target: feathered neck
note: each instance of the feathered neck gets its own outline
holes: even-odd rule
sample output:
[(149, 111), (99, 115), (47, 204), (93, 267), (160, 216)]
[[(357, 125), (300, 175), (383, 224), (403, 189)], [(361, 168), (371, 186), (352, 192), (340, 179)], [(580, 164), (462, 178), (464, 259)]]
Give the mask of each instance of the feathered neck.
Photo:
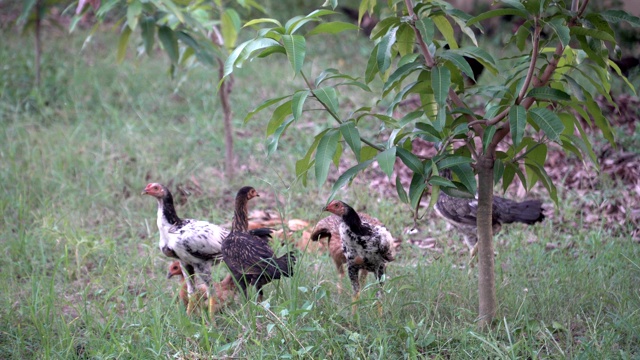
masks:
[(162, 213), (168, 223), (172, 225), (177, 225), (183, 220), (178, 217), (175, 209), (173, 199), (171, 193), (167, 190), (169, 189), (165, 189), (165, 194), (162, 198), (158, 198), (158, 208), (162, 210)]
[(236, 197), (236, 201), (235, 205), (234, 216), (232, 223), (232, 232), (248, 232), (248, 200), (246, 194), (239, 194)]
[(356, 234), (362, 235), (366, 235), (370, 233), (370, 229), (364, 225), (360, 217), (355, 210), (348, 205), (343, 203), (345, 210), (344, 214), (341, 216), (344, 222), (350, 229), (352, 231)]

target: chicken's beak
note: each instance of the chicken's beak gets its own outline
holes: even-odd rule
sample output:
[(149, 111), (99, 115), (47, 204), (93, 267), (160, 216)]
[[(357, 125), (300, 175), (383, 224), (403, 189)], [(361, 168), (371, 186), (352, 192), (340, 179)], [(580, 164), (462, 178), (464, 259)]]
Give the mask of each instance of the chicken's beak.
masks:
[(324, 211), (328, 211), (327, 207), (323, 207), (322, 209), (323, 213)]
[(167, 274), (167, 279), (170, 279), (173, 275), (170, 270)]
[(141, 195), (147, 195), (148, 194), (147, 190), (143, 190), (141, 193)]

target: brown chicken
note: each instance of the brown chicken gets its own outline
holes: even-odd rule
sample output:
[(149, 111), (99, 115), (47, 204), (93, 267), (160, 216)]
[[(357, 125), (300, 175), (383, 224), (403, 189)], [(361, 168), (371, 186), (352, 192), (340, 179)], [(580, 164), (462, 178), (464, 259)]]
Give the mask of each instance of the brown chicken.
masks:
[(248, 201), (253, 198), (259, 196), (254, 188), (246, 186), (237, 191), (235, 210), (231, 233), (222, 243), (222, 252), (223, 260), (227, 265), (246, 298), (248, 298), (247, 285), (254, 285), (258, 293), (258, 301), (262, 301), (263, 295), (262, 287), (273, 280), (292, 276), (296, 259), (293, 252), (276, 258), (268, 242), (248, 232)]
[[(216, 308), (218, 310), (232, 300), (236, 292), (236, 287), (231, 275), (227, 275), (222, 281), (213, 284), (215, 290), (216, 302), (220, 307)], [(189, 301), (187, 287), (179, 261), (174, 261), (169, 265), (169, 269), (167, 275), (167, 280), (177, 275), (180, 280), (181, 285), (179, 293), (179, 298), (187, 308)], [(207, 288), (206, 284), (199, 284), (197, 287), (197, 294), (195, 299), (196, 307), (200, 307), (200, 305), (204, 304), (207, 297)]]

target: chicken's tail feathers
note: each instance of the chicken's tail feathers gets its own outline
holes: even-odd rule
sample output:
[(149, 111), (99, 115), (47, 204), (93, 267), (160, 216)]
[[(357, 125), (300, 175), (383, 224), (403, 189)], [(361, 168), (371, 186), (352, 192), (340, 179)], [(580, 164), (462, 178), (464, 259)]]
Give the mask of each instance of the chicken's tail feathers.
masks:
[(544, 220), (545, 216), (542, 206), (542, 201), (538, 200), (528, 200), (521, 202), (510, 202), (506, 208), (507, 209), (501, 209), (500, 214), (500, 219), (502, 223), (508, 223), (519, 222), (531, 225)]
[(322, 238), (328, 238), (330, 242), (332, 236), (330, 230), (326, 228), (318, 228), (314, 230), (310, 236), (311, 240), (314, 241), (318, 241)]
[(268, 241), (272, 239), (272, 234), (274, 230), (270, 228), (256, 228), (258, 229), (253, 229), (249, 231), (251, 235), (258, 237), (264, 240)]
[(279, 270), (282, 276), (289, 277), (293, 276), (294, 272), (294, 267), (297, 259), (294, 251), (292, 251), (280, 257), (275, 259)]

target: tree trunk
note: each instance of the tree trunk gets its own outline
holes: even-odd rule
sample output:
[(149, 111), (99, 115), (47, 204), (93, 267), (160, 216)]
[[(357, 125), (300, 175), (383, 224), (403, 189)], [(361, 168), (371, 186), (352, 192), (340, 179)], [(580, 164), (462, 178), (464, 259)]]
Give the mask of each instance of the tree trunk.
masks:
[(41, 22), (42, 4), (42, 0), (37, 0), (35, 7), (35, 24), (34, 28), (35, 36), (35, 57), (34, 61), (35, 77), (35, 83), (36, 87), (40, 87), (41, 81), (41, 70), (40, 66), (42, 49), (41, 36)]
[[(232, 111), (229, 99), (233, 84), (233, 79), (230, 77), (222, 82), (219, 89), (219, 95), (224, 116), (225, 149), (225, 173), (228, 181), (234, 179), (234, 163), (233, 140)], [(219, 74), (221, 80), (224, 76), (224, 63), (218, 58), (219, 66)]]
[(495, 282), (493, 238), (492, 219), (493, 187), (493, 176), (494, 154), (484, 154), (479, 157), (477, 164), (478, 176), (478, 206), (477, 215), (478, 257), (478, 284), (479, 306), (479, 318), (478, 327), (482, 329), (489, 327), (495, 316), (497, 307)]

